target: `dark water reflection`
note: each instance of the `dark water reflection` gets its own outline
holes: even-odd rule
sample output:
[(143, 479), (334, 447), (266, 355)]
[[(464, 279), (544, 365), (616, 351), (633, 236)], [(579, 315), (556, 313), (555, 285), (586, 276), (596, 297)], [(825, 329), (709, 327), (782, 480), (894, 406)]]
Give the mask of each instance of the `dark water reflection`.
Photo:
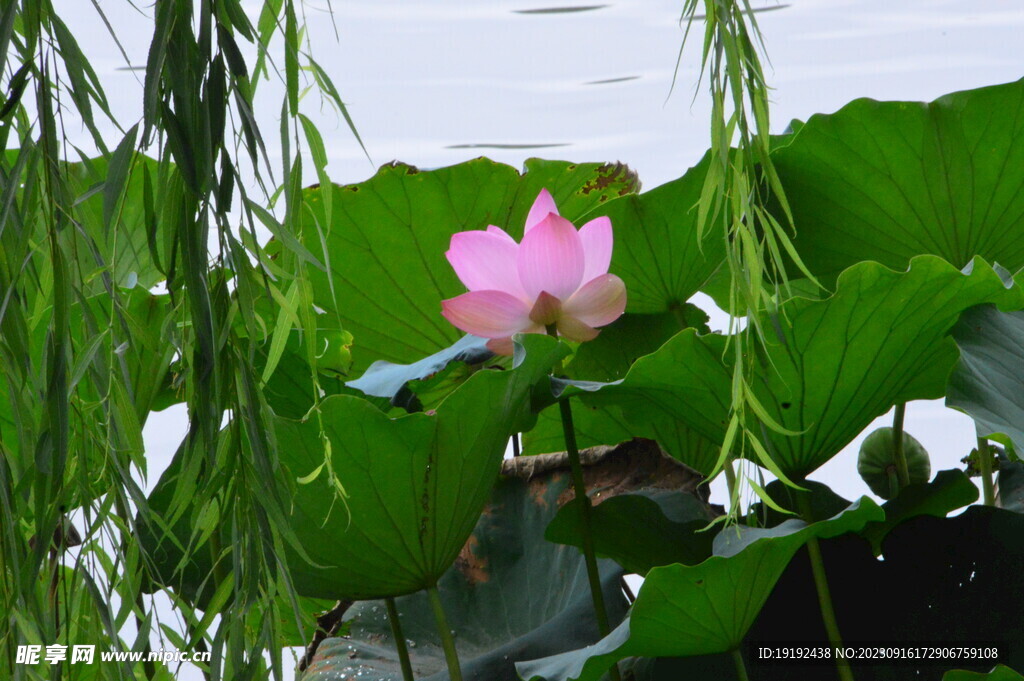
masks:
[(558, 14), (575, 13), (599, 10), (609, 7), (611, 5), (588, 5), (586, 6), (569, 6), (531, 9), (517, 10), (513, 10), (513, 13), (528, 15), (551, 14)]
[(573, 146), (569, 143), (537, 143), (533, 144), (525, 143), (466, 143), (445, 146), (446, 149), (488, 149), (519, 150), (553, 148)]
[(598, 85), (611, 84), (625, 82), (639, 79), (642, 76), (636, 75), (628, 76), (604, 79), (585, 82), (584, 85)]

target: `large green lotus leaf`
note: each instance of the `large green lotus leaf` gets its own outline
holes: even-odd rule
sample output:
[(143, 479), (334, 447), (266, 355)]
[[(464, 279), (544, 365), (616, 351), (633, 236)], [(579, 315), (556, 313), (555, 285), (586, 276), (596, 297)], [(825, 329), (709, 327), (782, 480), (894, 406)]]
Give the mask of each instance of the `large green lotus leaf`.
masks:
[[(431, 410), (474, 373), (482, 368), (493, 369), (503, 369), (511, 365), (509, 357), (497, 355), (482, 364), (470, 364), (463, 361), (452, 362), (439, 371), (423, 378), (410, 381), (390, 402), (393, 407), (410, 411)], [(541, 398), (548, 399), (542, 393)]]
[[(769, 527), (777, 525), (793, 518), (795, 514), (804, 519), (813, 521), (824, 520), (832, 517), (849, 507), (852, 502), (840, 496), (824, 483), (812, 480), (801, 480), (800, 484), (803, 489), (794, 488), (777, 479), (768, 483), (764, 488), (769, 497), (781, 508), (791, 512), (781, 513), (759, 500), (754, 504), (751, 511), (758, 525)], [(806, 497), (805, 505), (800, 503), (800, 496)], [(806, 514), (801, 506), (806, 506)]]
[(709, 153), (699, 164), (690, 169), (680, 178), (639, 195), (632, 195), (611, 201), (585, 216), (584, 221), (599, 216), (609, 216), (615, 230), (615, 244), (610, 271), (619, 275), (627, 285), (627, 312), (651, 314), (683, 309), (685, 304), (725, 261), (724, 242), (715, 224), (708, 224), (702, 240), (698, 238), (697, 228), (699, 204), (710, 158)]
[[(707, 314), (695, 306), (688, 304), (676, 311), (657, 314), (639, 314), (627, 313), (603, 329), (596, 339), (580, 344), (566, 368), (566, 375), (575, 379), (606, 382), (621, 379), (638, 358), (655, 351), (683, 328), (694, 328), (706, 331)], [(632, 438), (632, 426), (627, 423), (620, 410), (614, 406), (603, 407), (585, 406), (574, 400), (572, 407), (578, 441), (581, 446), (614, 445)], [(558, 405), (554, 405), (540, 412), (537, 424), (531, 432), (524, 434), (524, 453), (529, 454), (564, 451), (564, 439)], [(702, 439), (680, 423), (662, 422), (657, 439), (668, 452), (684, 451), (703, 444)]]
[(637, 359), (656, 350), (677, 333), (686, 328), (694, 328), (703, 333), (709, 332), (707, 325), (708, 315), (701, 309), (691, 304), (686, 304), (676, 312), (653, 314), (640, 314), (626, 313), (609, 325), (602, 328), (600, 333), (594, 340), (580, 344), (566, 370), (568, 377), (583, 380), (610, 381), (622, 378)]
[[(846, 642), (876, 642), (886, 645), (957, 645), (999, 648), (999, 659), (905, 660), (897, 664), (855, 663), (852, 672), (857, 681), (904, 681), (908, 679), (941, 679), (944, 671), (955, 668), (986, 672), (998, 663), (1024, 669), (1024, 623), (1018, 615), (1024, 605), (1024, 593), (1012, 580), (1024, 570), (1024, 517), (999, 509), (974, 506), (953, 517), (916, 516), (898, 525), (884, 541), (884, 560), (878, 560), (862, 537), (852, 534), (820, 542), (839, 627)], [(758, 646), (828, 640), (821, 619), (810, 563), (806, 556), (798, 555), (782, 576), (743, 645), (752, 680), (775, 681), (810, 678), (835, 678), (834, 667), (801, 661), (797, 664), (766, 663), (757, 659)]]
[[(877, 664), (870, 659), (852, 667), (856, 681), (905, 681), (909, 679), (940, 679), (946, 670), (959, 669), (987, 672), (999, 662), (1014, 669), (1024, 669), (1024, 623), (1019, 614), (1024, 608), (1024, 593), (1012, 580), (1024, 570), (1024, 516), (999, 509), (973, 506), (955, 517), (941, 518), (924, 515), (910, 519), (898, 526), (885, 541), (885, 560), (878, 560), (862, 537), (852, 533), (819, 542), (843, 640), (854, 646), (859, 642), (875, 642), (888, 646), (921, 645), (997, 646), (999, 659), (965, 660), (907, 660), (897, 664)], [(784, 571), (741, 646), (751, 678), (760, 681), (836, 679), (834, 665), (828, 661), (768, 662), (758, 659), (759, 646), (802, 645), (827, 641), (810, 564), (802, 549)], [(733, 661), (727, 653), (683, 658), (658, 658), (633, 667), (638, 681), (711, 681), (736, 678)]]
[[(162, 269), (169, 267), (171, 249), (169, 241), (174, 236), (163, 232), (163, 222), (169, 211), (160, 210), (161, 202), (169, 200), (175, 189), (183, 188), (176, 167), (163, 165), (152, 159), (140, 154), (118, 160), (116, 172), (110, 173), (110, 161), (104, 158), (90, 159), (68, 164), (68, 179), (73, 190), (77, 192), (76, 217), (78, 227), (73, 236), (78, 240), (73, 249), (85, 280), (90, 281), (102, 267), (109, 273), (115, 285), (130, 287), (137, 285), (148, 289), (165, 278)], [(107, 188), (108, 182), (123, 182), (124, 196), (116, 206)], [(90, 290), (95, 293), (103, 291), (102, 281), (96, 278)], [(155, 250), (160, 262), (154, 262), (152, 255)], [(147, 202), (152, 212), (147, 221)]]
[(1024, 680), (1024, 676), (1004, 665), (998, 665), (987, 673), (962, 670), (952, 670), (943, 675), (942, 681), (1020, 681)]
[[(978, 498), (978, 489), (961, 470), (953, 469), (939, 472), (931, 482), (912, 484), (901, 490), (898, 496), (881, 505), (886, 514), (883, 521), (870, 523), (859, 533), (870, 541), (876, 554), (881, 554), (881, 542), (893, 528), (913, 517), (924, 515), (944, 517), (949, 513), (975, 502)], [(835, 493), (825, 484), (810, 480), (802, 480), (800, 484), (808, 491), (802, 491), (776, 480), (769, 483), (765, 488), (770, 497), (783, 508), (798, 512), (801, 507), (797, 497), (807, 495), (811, 519), (818, 520), (833, 516), (851, 503)], [(763, 524), (769, 526), (775, 525), (792, 517), (778, 512), (759, 502), (756, 506), (758, 518), (763, 518)]]
[[(989, 301), (1007, 309), (1024, 305), (1020, 289), (1005, 282), (998, 272), (979, 259), (963, 272), (934, 256), (918, 256), (906, 272), (896, 272), (876, 263), (861, 263), (844, 272), (833, 295), (823, 300), (793, 299), (785, 303), (777, 315), (767, 320), (766, 359), (757, 362), (752, 389), (770, 417), (796, 436), (770, 431), (767, 444), (777, 465), (790, 477), (803, 477), (830, 459), (877, 417), (897, 403), (917, 399), (933, 399), (944, 395), (947, 376), (956, 359), (956, 346), (946, 335), (964, 309)], [(725, 337), (685, 330), (656, 352), (638, 360), (623, 380), (609, 384), (569, 382), (563, 395), (580, 395), (592, 405), (617, 404), (642, 437), (659, 422), (679, 421), (713, 442), (722, 442), (729, 413), (732, 374)], [(680, 459), (704, 474), (713, 456), (697, 460)]]
[[(611, 497), (592, 508), (591, 523), (596, 554), (613, 559), (628, 572), (644, 575), (652, 568), (676, 563), (694, 565), (710, 557), (715, 533), (706, 529), (712, 518), (706, 505), (691, 493), (666, 490), (651, 490)], [(565, 505), (547, 527), (545, 537), (550, 541), (582, 548), (582, 535), (578, 506), (571, 503)]]
[[(361, 396), (385, 411), (390, 407), (388, 398), (367, 394), (346, 384), (345, 378), (349, 376), (351, 365), (350, 346), (352, 339), (339, 325), (335, 315), (321, 314), (315, 316), (315, 355), (311, 364), (303, 333), (299, 328), (292, 327), (283, 342), (274, 370), (266, 379), (262, 387), (263, 397), (276, 415), (296, 419), (302, 419), (318, 400), (332, 395), (343, 394)], [(268, 331), (254, 343), (253, 367), (257, 376), (263, 376), (270, 357), (274, 352), (276, 338), (273, 332), (277, 321), (279, 306), (268, 297), (259, 297), (254, 310)], [(247, 328), (241, 319), (236, 319), (235, 330), (240, 335), (247, 335)]]
[(883, 540), (893, 528), (913, 517), (924, 515), (944, 517), (953, 511), (973, 503), (979, 498), (978, 489), (962, 471), (954, 469), (939, 472), (931, 482), (912, 484), (902, 489), (896, 497), (886, 502), (883, 507), (886, 516), (883, 522), (869, 524), (862, 533), (871, 543), (876, 554), (880, 553)]
[[(986, 672), (998, 663), (1024, 670), (1024, 624), (1019, 615), (1024, 605), (1024, 590), (1017, 588), (1014, 578), (1024, 570), (1024, 516), (999, 509), (974, 506), (953, 517), (916, 516), (898, 525), (883, 542), (885, 560), (878, 560), (863, 539), (854, 533), (820, 542), (840, 631), (847, 643), (876, 641), (885, 645), (957, 645), (999, 648), (999, 659), (907, 660), (897, 664), (854, 663), (853, 674), (857, 681), (904, 681), (908, 679), (941, 679), (944, 671), (957, 668)], [(767, 664), (756, 659), (758, 646), (827, 640), (821, 618), (810, 563), (806, 556), (799, 554), (785, 571), (743, 645), (752, 680), (775, 681), (810, 678), (835, 678), (834, 668), (827, 664)]]
[[(264, 398), (278, 416), (297, 419), (302, 418), (315, 403), (318, 393), (313, 381), (313, 373), (317, 372), (317, 381), (323, 397), (339, 394), (349, 394), (360, 395), (358, 391), (346, 387), (343, 380), (334, 374), (318, 370), (309, 366), (304, 345), (297, 330), (293, 329), (288, 338), (275, 370), (269, 377), (263, 388)], [(266, 352), (268, 343), (256, 349), (254, 368), (261, 373), (266, 363)], [(369, 398), (380, 408), (387, 408), (387, 400)], [(317, 330), (326, 337), (331, 333), (327, 330)]]
[[(277, 416), (274, 425), (283, 467), (295, 478), (306, 477), (324, 463), (325, 442), (319, 437), (321, 421), (331, 448), (333, 470), (348, 492), (344, 500), (337, 500), (323, 473), (307, 484), (296, 484), (290, 525), (312, 565), (289, 547), (287, 561), (298, 594), (330, 600), (379, 598), (411, 593), (435, 582), (455, 558), (475, 524), (498, 474), (510, 432), (530, 426), (530, 395), (546, 378), (551, 366), (567, 352), (566, 346), (546, 336), (530, 335), (517, 347), (516, 368), (504, 371), (479, 371), (448, 397), (433, 414), (419, 413), (390, 418), (376, 401), (345, 394), (328, 396), (302, 420)], [(200, 605), (209, 599), (217, 585), (210, 583), (209, 551), (200, 544), (208, 539), (209, 529), (191, 549), (189, 561), (183, 561), (182, 548), (195, 540), (196, 529), (210, 524), (211, 509), (186, 508), (171, 527), (144, 526), (142, 541), (159, 568), (154, 579)], [(182, 481), (182, 452), (180, 448), (148, 499), (151, 512), (164, 518)], [(228, 528), (223, 528), (221, 545), (231, 541)]]
[[(528, 210), (542, 188), (550, 190), (563, 216), (574, 221), (606, 200), (635, 191), (637, 178), (623, 165), (576, 164), (531, 159), (522, 175), (513, 168), (483, 158), (436, 170), (420, 171), (402, 164), (386, 165), (370, 180), (356, 185), (307, 188), (301, 238), (305, 246), (329, 271), (309, 267), (316, 305), (329, 312), (338, 314), (346, 330), (354, 335), (353, 361), (357, 374), (379, 359), (401, 364), (412, 363), (454, 344), (464, 335), (441, 316), (441, 301), (466, 292), (444, 255), (454, 232), (482, 229), (491, 224), (504, 228), (519, 240)], [(329, 222), (323, 192), (331, 192)]]
[[(629, 426), (619, 411), (613, 406), (607, 408), (587, 405), (575, 400), (571, 402), (574, 427), (578, 446), (584, 448), (602, 445), (615, 445), (633, 438)], [(522, 436), (523, 454), (530, 455), (565, 451), (564, 431), (558, 405), (546, 407), (541, 411), (533, 428)]]
[(262, 385), (262, 396), (277, 415), (301, 420), (318, 399), (337, 394), (348, 394), (366, 397), (386, 411), (389, 401), (346, 386), (345, 378), (349, 376), (351, 367), (350, 347), (352, 338), (340, 327), (336, 315), (318, 314), (314, 317), (315, 331), (314, 356), (311, 364), (303, 333), (298, 327), (291, 327), (280, 348), (274, 345), (279, 341), (274, 330), (279, 328), (280, 304), (262, 290), (256, 290), (252, 312), (257, 322), (251, 327), (239, 316), (234, 319), (233, 331), (241, 337), (249, 339), (250, 329), (254, 327), (257, 337), (252, 339), (253, 354), (252, 363), (256, 375), (262, 377), (272, 355), (276, 356), (276, 366)]
[(946, 405), (964, 411), (974, 419), (980, 435), (1012, 445), (1017, 452), (1024, 452), (1024, 346), (1024, 311), (1002, 312), (993, 305), (982, 305), (965, 312), (951, 333), (960, 351), (960, 358), (949, 378)]
[[(885, 611), (876, 611), (874, 620), (892, 618), (891, 632), (886, 632), (882, 640), (906, 639), (973, 642), (983, 646), (997, 646), (1000, 654), (998, 661), (1016, 668), (1024, 668), (1024, 623), (1019, 616), (1024, 603), (1024, 593), (1015, 582), (1024, 566), (1024, 516), (1001, 509), (973, 505), (961, 514), (950, 518), (937, 518), (924, 515), (906, 522), (893, 530), (883, 543), (884, 561), (873, 563), (881, 569), (880, 579), (867, 579), (862, 585), (850, 584), (864, 591), (874, 589), (879, 602), (887, 603)], [(980, 671), (996, 662), (987, 660), (952, 661), (949, 667), (969, 667)], [(867, 616), (857, 618), (866, 626)], [(849, 579), (849, 575), (837, 575), (837, 579)]]
[(291, 521), (297, 537), (316, 566), (305, 564), (296, 556), (289, 560), (298, 593), (312, 597), (366, 599), (412, 593), (435, 583), (454, 560), (472, 530), (495, 482), (508, 438), (530, 421), (529, 401), (535, 385), (546, 378), (551, 366), (567, 352), (566, 347), (545, 336), (525, 336), (519, 350), (517, 368), (507, 371), (480, 371), (440, 404), (434, 414), (418, 413), (392, 419), (365, 400), (349, 396), (329, 396), (304, 422), (279, 418), (275, 426), (284, 464), (296, 477), (308, 475), (324, 462), (324, 446), (317, 423), (322, 422), (331, 448), (333, 469), (348, 491), (345, 503), (330, 504), (330, 492), (323, 478), (297, 488)]
[(1024, 463), (1009, 460), (1005, 457), (1000, 457), (998, 483), (999, 496), (998, 501), (1000, 507), (1024, 514)]
[[(504, 479), (496, 485), (492, 498), (454, 566), (440, 580), (439, 589), (460, 656), (464, 679), (480, 681), (517, 681), (515, 662), (582, 647), (599, 639), (584, 562), (577, 549), (544, 541), (544, 528), (557, 512), (559, 499), (571, 485), (571, 478), (563, 473), (530, 479)], [(350, 625), (350, 638), (324, 640), (303, 679), (322, 680), (357, 678), (373, 681), (398, 681), (402, 679), (384, 602), (369, 601), (356, 604), (345, 616)], [(416, 678), (437, 681), (449, 679), (431, 608), (425, 594), (419, 593), (395, 599)], [(623, 572), (608, 560), (599, 563), (607, 608), (613, 624), (622, 620), (628, 606), (618, 582)]]
[[(675, 311), (656, 314), (625, 314), (612, 324), (604, 328), (595, 340), (582, 344), (572, 357), (566, 371), (571, 378), (589, 381), (614, 381), (625, 377), (637, 359), (658, 349), (682, 329), (691, 329), (707, 333), (708, 314), (690, 303)], [(697, 462), (706, 467), (698, 470), (711, 470), (718, 458), (718, 446), (675, 418), (651, 420), (642, 434), (657, 441), (669, 454), (686, 463)], [(579, 400), (572, 400), (572, 418), (580, 445), (616, 444), (633, 438), (635, 429), (616, 405), (585, 405)], [(557, 405), (540, 412), (535, 428), (523, 434), (523, 454), (541, 454), (565, 451), (565, 441)]]
[(789, 200), (797, 230), (795, 244), (806, 266), (827, 284), (849, 266), (868, 259), (902, 270), (915, 255), (933, 253), (962, 268), (977, 255), (1015, 271), (1024, 265), (1024, 89), (1024, 80), (1012, 83), (948, 94), (931, 103), (856, 100), (832, 115), (813, 115), (787, 145), (773, 153), (772, 160)]
[[(628, 420), (617, 404), (585, 404), (573, 399), (571, 405), (578, 446), (585, 447), (619, 444), (639, 436), (655, 440), (668, 454), (699, 471), (710, 471), (718, 457), (719, 447), (681, 421), (670, 417), (660, 418), (656, 415), (647, 415), (640, 409), (632, 410)], [(558, 406), (541, 410), (533, 429), (523, 435), (524, 453), (529, 455), (565, 451), (564, 435)]]
[(825, 538), (859, 530), (867, 523), (884, 517), (882, 509), (864, 496), (837, 516), (811, 524), (798, 520), (787, 521), (773, 528), (725, 528), (714, 540), (716, 555), (695, 566), (671, 565), (652, 569), (648, 574), (628, 618), (600, 642), (587, 648), (516, 665), (523, 678), (532, 681), (598, 681), (612, 663), (627, 657), (675, 657), (712, 654), (733, 650), (738, 647), (796, 551), (812, 537)]
[[(975, 502), (978, 498), (978, 489), (962, 471), (954, 469), (940, 471), (931, 482), (912, 484), (900, 491), (899, 495), (883, 504), (885, 519), (869, 523), (858, 533), (870, 542), (876, 555), (881, 554), (881, 543), (892, 529), (913, 517), (928, 515), (941, 518), (953, 511)], [(810, 480), (802, 480), (800, 484), (806, 491), (799, 490), (776, 480), (766, 485), (765, 490), (778, 505), (796, 512), (800, 510), (799, 496), (806, 495), (811, 519), (820, 520), (833, 516), (851, 503), (835, 493), (825, 484)], [(759, 502), (756, 506), (758, 516), (766, 526), (776, 525), (793, 517), (778, 512)]]

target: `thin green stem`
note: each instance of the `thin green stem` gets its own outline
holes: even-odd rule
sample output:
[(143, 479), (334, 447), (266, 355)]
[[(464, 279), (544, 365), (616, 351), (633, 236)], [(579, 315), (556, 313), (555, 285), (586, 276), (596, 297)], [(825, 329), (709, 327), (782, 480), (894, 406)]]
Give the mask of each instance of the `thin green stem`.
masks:
[(893, 499), (898, 495), (901, 488), (897, 473), (894, 467), (887, 467), (886, 471), (887, 479), (889, 486), (889, 499)]
[(894, 458), (900, 489), (904, 488), (910, 484), (909, 470), (903, 444), (904, 422), (906, 402), (896, 405), (893, 423), (893, 436)]
[(563, 399), (559, 404), (566, 446), (571, 468), (575, 497), (575, 504), (579, 510), (581, 523), (583, 550), (598, 627), (601, 635), (606, 636), (610, 631), (610, 626), (606, 611), (595, 554), (591, 523), (591, 505), (584, 482), (581, 462), (575, 438), (570, 403)]
[(394, 598), (386, 598), (385, 600), (388, 617), (396, 647), (402, 672), (403, 681), (415, 681), (406, 641), (403, 634), (396, 605)]
[(733, 464), (734, 458), (729, 457), (725, 463), (724, 469), (730, 501), (730, 508), (736, 493), (737, 480)]
[[(607, 636), (611, 630), (603, 595), (594, 546), (591, 522), (591, 503), (586, 489), (580, 456), (576, 439), (570, 402), (564, 398), (559, 404), (566, 450), (570, 463), (576, 505), (579, 510), (582, 545), (590, 590), (599, 632), (602, 637)], [(618, 668), (616, 663), (610, 670), (610, 675), (613, 681), (619, 681), (620, 677)], [(548, 334), (557, 337), (554, 327), (548, 327)], [(562, 366), (556, 366), (556, 373), (560, 372)]]
[(735, 666), (737, 674), (737, 679), (740, 681), (749, 681), (746, 665), (740, 648), (736, 648), (731, 651), (731, 653)]
[[(843, 644), (834, 609), (819, 543), (816, 537), (812, 536), (807, 543), (807, 547), (818, 597), (820, 609), (830, 644), (835, 648), (841, 648)], [(841, 681), (855, 681), (848, 660), (836, 657), (837, 670)], [(796, 496), (806, 523), (812, 523), (813, 519), (808, 494), (799, 492)]]
[[(816, 537), (812, 537), (807, 544), (816, 587), (818, 594), (820, 608), (830, 643), (836, 647), (842, 647), (842, 640), (836, 618), (819, 543)], [(852, 679), (848, 666), (844, 661), (837, 661), (840, 669), (840, 677), (844, 679)], [(846, 667), (846, 674), (842, 673)]]
[(995, 506), (995, 494), (993, 474), (993, 466), (992, 455), (986, 438), (978, 437), (977, 442), (977, 449), (979, 468), (981, 473), (983, 494), (983, 504), (989, 506)]
[(448, 668), (450, 681), (462, 681), (462, 674), (453, 636), (446, 617), (437, 587), (435, 585), (428, 588), (427, 592), (437, 625)]

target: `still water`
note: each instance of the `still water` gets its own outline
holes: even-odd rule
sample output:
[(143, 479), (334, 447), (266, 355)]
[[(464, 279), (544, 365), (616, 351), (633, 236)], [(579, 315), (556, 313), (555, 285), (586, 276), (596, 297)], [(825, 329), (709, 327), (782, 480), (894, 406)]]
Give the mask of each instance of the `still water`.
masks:
[[(709, 111), (703, 90), (697, 88), (699, 35), (682, 57), (674, 91), (669, 95), (682, 34), (679, 0), (548, 1), (560, 7), (545, 7), (544, 0), (500, 0), (483, 3), (458, 0), (332, 0), (333, 19), (324, 0), (308, 0), (304, 11), (311, 51), (333, 79), (347, 104), (374, 163), (369, 163), (341, 120), (311, 92), (302, 103), (303, 111), (321, 125), (336, 182), (362, 181), (376, 165), (397, 159), (426, 168), (452, 164), (481, 155), (518, 166), (530, 156), (626, 162), (636, 169), (648, 189), (679, 176), (707, 148)], [(856, 97), (927, 100), (951, 91), (1017, 79), (1024, 74), (1024, 6), (1017, 0), (792, 0), (788, 3), (754, 2), (770, 58), (765, 75), (773, 89), (773, 127), (780, 132), (791, 119), (835, 110)], [(141, 114), (141, 73), (129, 69), (88, 1), (61, 0), (57, 3), (105, 82), (117, 117), (132, 122)], [(101, 0), (133, 66), (144, 65), (152, 28), (148, 16), (130, 8), (126, 0)], [(275, 77), (259, 86), (264, 107), (258, 113), (268, 144), (275, 148), (281, 88)], [(259, 2), (243, 3), (255, 14)]]
[[(622, 161), (635, 168), (648, 189), (679, 176), (707, 149), (709, 106), (699, 86), (699, 38), (682, 54), (674, 91), (671, 87), (683, 32), (679, 22), (680, 0), (541, 0), (460, 1), (332, 0), (333, 18), (325, 0), (309, 0), (304, 9), (311, 51), (338, 86), (373, 162), (367, 159), (342, 120), (312, 92), (303, 101), (301, 109), (321, 127), (330, 160), (329, 171), (335, 182), (361, 182), (373, 173), (375, 166), (396, 159), (424, 168), (453, 164), (481, 155), (519, 167), (531, 155), (585, 161)], [(773, 132), (781, 132), (792, 118), (804, 119), (817, 112), (832, 112), (854, 98), (929, 100), (951, 91), (1014, 80), (1024, 76), (1024, 4), (1017, 0), (791, 0), (786, 3), (754, 2), (770, 59), (765, 71), (772, 93)], [(105, 84), (116, 116), (129, 125), (141, 115), (141, 73), (129, 67), (144, 64), (152, 28), (147, 7), (138, 13), (123, 0), (99, 0), (122, 40), (128, 62), (108, 36), (89, 1), (59, 0), (53, 3), (75, 33)], [(955, 466), (974, 444), (973, 426), (967, 417), (945, 409), (940, 402), (909, 405), (906, 428), (932, 453), (934, 471)], [(152, 415), (146, 431), (151, 488), (176, 448), (186, 425), (183, 408)], [(854, 468), (859, 439), (814, 476), (850, 499), (867, 492)], [(280, 162), (276, 140), (282, 88), (276, 77), (259, 85), (264, 106), (257, 111), (274, 163)], [(194, 669), (181, 671), (181, 679), (201, 678)], [(722, 500), (724, 486), (715, 485), (712, 493)], [(892, 420), (884, 416), (869, 431)], [(247, 2), (254, 16), (260, 3)]]

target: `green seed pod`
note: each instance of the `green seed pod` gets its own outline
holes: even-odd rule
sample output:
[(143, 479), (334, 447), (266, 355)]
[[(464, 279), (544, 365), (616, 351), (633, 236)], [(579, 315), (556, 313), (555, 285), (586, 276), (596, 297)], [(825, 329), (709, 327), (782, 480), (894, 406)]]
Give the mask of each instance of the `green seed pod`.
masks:
[[(861, 446), (858, 461), (858, 473), (876, 495), (884, 499), (889, 499), (895, 496), (899, 488), (895, 457), (895, 441), (894, 432), (891, 427), (882, 427), (869, 434)], [(907, 462), (910, 483), (926, 483), (930, 478), (930, 462), (928, 454), (920, 442), (907, 433), (903, 432), (903, 452)]]

